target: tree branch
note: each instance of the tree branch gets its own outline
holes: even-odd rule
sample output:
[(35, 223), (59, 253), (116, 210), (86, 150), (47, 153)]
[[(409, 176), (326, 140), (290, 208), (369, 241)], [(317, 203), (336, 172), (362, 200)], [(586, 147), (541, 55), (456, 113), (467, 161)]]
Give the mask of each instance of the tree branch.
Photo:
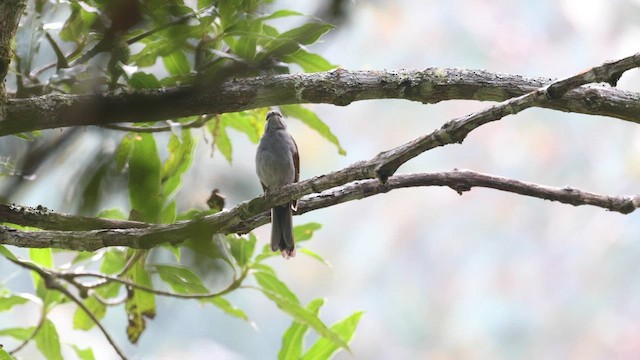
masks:
[[(145, 228), (107, 229), (84, 231), (59, 231), (25, 232), (7, 227), (0, 228), (0, 244), (8, 244), (25, 247), (56, 247), (68, 249), (90, 251), (107, 246), (124, 246), (147, 249), (166, 242), (178, 243), (190, 237), (208, 238), (215, 233), (227, 233), (235, 226), (280, 204), (314, 193), (341, 186), (354, 181), (377, 178), (383, 186), (400, 165), (420, 154), (435, 147), (462, 142), (471, 131), (487, 123), (498, 120), (507, 115), (516, 113), (532, 106), (543, 106), (553, 101), (552, 96), (563, 96), (563, 91), (571, 91), (571, 86), (579, 86), (589, 80), (597, 81), (602, 77), (610, 76), (612, 72), (621, 73), (640, 64), (640, 53), (619, 61), (607, 63), (575, 76), (560, 80), (521, 96), (513, 98), (462, 118), (451, 120), (435, 131), (388, 151), (382, 152), (372, 159), (355, 163), (341, 170), (285, 186), (277, 191), (241, 203), (232, 209), (224, 211), (195, 220), (171, 224), (151, 225)], [(563, 193), (542, 191), (545, 187), (533, 184), (522, 183), (528, 190), (522, 194), (573, 204), (590, 204), (625, 213), (633, 212), (637, 206), (637, 198), (622, 198), (612, 202), (610, 197), (574, 190), (567, 190)], [(495, 185), (496, 189), (520, 193), (522, 187), (502, 187)], [(556, 94), (549, 94), (547, 89), (555, 89)], [(479, 183), (474, 186), (487, 186), (488, 183)]]
[(507, 100), (466, 116), (451, 120), (443, 125), (440, 129), (391, 150), (383, 152), (370, 161), (376, 164), (376, 175), (383, 183), (404, 163), (428, 150), (437, 147), (455, 143), (461, 143), (471, 131), (482, 125), (499, 120), (508, 115), (513, 115), (531, 107), (543, 107), (555, 98), (559, 98), (576, 87), (583, 85), (591, 81), (607, 81), (611, 73), (623, 73), (628, 70), (640, 66), (640, 53), (622, 59), (597, 66), (585, 72), (563, 79), (555, 81), (545, 86), (522, 95)]
[(55, 275), (66, 280), (86, 291), (91, 288), (95, 288), (97, 286), (85, 285), (74, 280), (77, 278), (84, 277), (92, 277), (105, 280), (105, 282), (99, 284), (99, 286), (105, 285), (111, 282), (115, 282), (146, 292), (152, 293), (156, 295), (170, 297), (188, 299), (204, 299), (222, 296), (238, 288), (242, 283), (248, 274), (248, 269), (246, 269), (225, 288), (217, 292), (211, 293), (189, 294), (183, 294), (161, 290), (145, 286), (127, 280), (112, 276), (107, 275), (97, 272), (63, 273), (56, 272)]
[[(238, 111), (261, 107), (299, 103), (324, 103), (345, 106), (355, 101), (374, 99), (403, 99), (425, 103), (435, 103), (446, 100), (461, 99), (488, 101), (502, 101), (534, 91), (554, 81), (549, 78), (525, 78), (520, 76), (494, 73), (486, 71), (438, 68), (427, 68), (422, 70), (354, 71), (340, 69), (320, 73), (279, 75), (230, 80), (217, 84), (116, 93), (77, 95), (54, 94), (31, 98), (8, 100), (6, 119), (0, 118), (0, 136), (42, 129), (89, 125), (105, 125), (115, 123), (157, 121), (203, 114), (212, 114)], [(558, 99), (551, 99), (537, 106), (563, 111), (607, 116), (640, 123), (640, 94), (611, 88), (593, 86), (574, 89)], [(636, 62), (640, 55), (635, 55), (632, 60)]]
[[(147, 248), (163, 242), (177, 242), (186, 240), (198, 228), (207, 228), (210, 232), (235, 233), (246, 233), (270, 221), (270, 215), (267, 209), (288, 199), (295, 198), (296, 186), (308, 187), (323, 176), (288, 186), (265, 197), (259, 197), (242, 203), (233, 208), (203, 219), (166, 225), (155, 225), (149, 224), (143, 229), (110, 229), (87, 231), (51, 231), (25, 232), (5, 227), (0, 230), (0, 243), (24, 247), (56, 247), (75, 250), (93, 250), (107, 246), (126, 246), (136, 248)], [(445, 172), (431, 173), (403, 174), (390, 177), (385, 185), (374, 179), (357, 181), (304, 197), (300, 200), (296, 215), (354, 200), (358, 200), (397, 189), (410, 187), (441, 186), (449, 187), (461, 194), (475, 187), (489, 188), (578, 206), (583, 205), (590, 205), (625, 214), (631, 213), (640, 206), (640, 196), (612, 196), (599, 194), (570, 187), (553, 187), (465, 170), (454, 170)], [(57, 214), (71, 221), (72, 215)], [(253, 206), (258, 202), (261, 206)], [(52, 242), (52, 237), (58, 240)]]
[[(631, 213), (640, 206), (640, 196), (615, 196), (603, 195), (566, 186), (561, 188), (549, 186), (465, 170), (456, 169), (452, 171), (433, 173), (420, 173), (393, 175), (385, 185), (376, 180), (367, 180), (357, 181), (316, 194), (306, 196), (299, 201), (298, 209), (293, 215), (299, 215), (312, 211), (350, 201), (363, 199), (375, 195), (386, 193), (392, 190), (411, 187), (444, 186), (451, 188), (461, 195), (475, 187), (489, 188), (522, 195), (579, 206), (584, 205), (590, 205), (625, 214)], [(270, 212), (265, 212), (230, 227), (228, 231), (232, 233), (246, 233), (270, 221)]]
[(10, 353), (8, 354), (14, 355), (18, 352), (20, 351), (34, 339), (37, 334), (42, 328), (45, 322), (46, 318), (46, 310), (43, 305), (42, 307), (40, 317), (37, 324), (34, 329), (35, 330), (16, 347), (8, 352)]
[(128, 359), (127, 358), (117, 344), (90, 309), (76, 296), (72, 293), (60, 283), (58, 274), (55, 271), (41, 267), (35, 263), (27, 261), (24, 261), (16, 257), (5, 257), (10, 261), (19, 266), (37, 273), (44, 281), (47, 288), (60, 292), (82, 309), (91, 320), (96, 324), (107, 340), (119, 356), (124, 360)]
[(143, 228), (150, 225), (143, 222), (88, 217), (58, 213), (52, 211), (44, 207), (40, 206), (36, 208), (11, 204), (0, 204), (0, 221), (25, 226), (36, 227), (41, 229), (56, 230), (73, 230), (78, 231), (85, 230), (108, 229)]
[(103, 334), (109, 343), (116, 352), (120, 357), (121, 359), (126, 360), (128, 359), (124, 353), (117, 344), (114, 339), (110, 336), (108, 332), (101, 323), (91, 310), (78, 298), (67, 289), (58, 283), (52, 288), (62, 293), (84, 311), (86, 314), (96, 325)]

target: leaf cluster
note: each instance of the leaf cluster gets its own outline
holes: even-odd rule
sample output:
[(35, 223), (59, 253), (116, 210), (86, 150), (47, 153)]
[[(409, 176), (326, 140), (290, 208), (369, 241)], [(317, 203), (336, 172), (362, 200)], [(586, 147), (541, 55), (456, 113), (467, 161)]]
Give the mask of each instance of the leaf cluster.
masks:
[[(26, 343), (33, 340), (46, 358), (61, 359), (62, 346), (69, 345), (81, 359), (94, 359), (91, 348), (81, 348), (73, 344), (61, 344), (55, 324), (48, 315), (56, 306), (70, 302), (82, 302), (73, 315), (73, 328), (80, 330), (91, 330), (114, 308), (124, 308), (128, 323), (126, 333), (131, 343), (136, 343), (146, 330), (148, 321), (155, 317), (157, 309), (156, 298), (170, 297), (210, 304), (231, 316), (253, 324), (248, 314), (231, 303), (225, 296), (239, 289), (257, 290), (293, 319), (292, 325), (283, 336), (279, 359), (305, 358), (316, 359), (330, 358), (339, 349), (347, 349), (362, 312), (357, 312), (330, 327), (319, 318), (318, 311), (324, 300), (316, 299), (305, 307), (298, 298), (278, 276), (267, 260), (276, 255), (266, 245), (256, 252), (256, 238), (252, 233), (245, 236), (229, 235), (214, 235), (209, 244), (199, 248), (207, 256), (225, 263), (232, 273), (225, 288), (213, 290), (206, 277), (181, 263), (181, 256), (187, 247), (198, 248), (194, 243), (172, 249), (173, 260), (157, 261), (157, 254), (166, 250), (160, 248), (145, 252), (116, 248), (105, 249), (94, 253), (78, 253), (69, 263), (54, 266), (54, 252), (50, 249), (30, 249), (28, 260), (18, 258), (6, 248), (0, 245), (0, 254), (11, 261), (31, 269), (35, 295), (11, 293), (8, 288), (0, 287), (0, 311), (7, 311), (30, 302), (40, 307), (41, 317), (35, 326), (0, 328), (0, 336), (7, 336)], [(316, 222), (295, 227), (294, 235), (299, 242), (305, 244), (320, 227)], [(303, 355), (304, 334), (311, 328), (321, 336)], [(322, 257), (305, 247), (300, 251), (328, 265)], [(87, 271), (90, 266), (99, 266), (98, 271)]]
[[(104, 92), (136, 93), (171, 86), (201, 88), (234, 78), (277, 73), (325, 71), (336, 67), (322, 57), (309, 51), (306, 47), (316, 42), (333, 26), (291, 10), (270, 11), (270, 0), (200, 0), (196, 2), (145, 0), (96, 0), (46, 1), (36, 0), (29, 3), (16, 37), (12, 70), (15, 82), (13, 97), (26, 98), (52, 93), (73, 94)], [(279, 358), (329, 358), (340, 349), (347, 349), (361, 314), (355, 313), (332, 326), (327, 325), (318, 317), (323, 300), (314, 300), (305, 307), (268, 263), (273, 254), (267, 246), (257, 250), (257, 238), (251, 233), (244, 236), (215, 234), (211, 237), (185, 236), (185, 241), (148, 250), (109, 248), (91, 253), (59, 251), (51, 249), (29, 249), (28, 258), (17, 257), (10, 248), (0, 245), (0, 256), (32, 273), (34, 294), (15, 293), (0, 282), (0, 311), (19, 311), (20, 307), (36, 305), (41, 311), (37, 324), (14, 326), (0, 325), (0, 337), (8, 337), (20, 343), (13, 349), (0, 348), (0, 359), (9, 359), (26, 344), (32, 341), (47, 359), (62, 359), (62, 348), (69, 346), (80, 359), (94, 359), (93, 349), (61, 342), (50, 311), (62, 304), (75, 303), (73, 328), (86, 331), (98, 327), (121, 357), (125, 357), (101, 323), (109, 313), (126, 313), (126, 334), (131, 343), (137, 343), (157, 313), (159, 296), (210, 304), (231, 316), (253, 324), (248, 313), (232, 304), (226, 295), (241, 289), (258, 290), (294, 321), (284, 336)], [(196, 219), (221, 210), (224, 204), (218, 208), (179, 210), (177, 202), (184, 176), (192, 165), (198, 137), (190, 129), (202, 128), (211, 144), (211, 151), (219, 151), (230, 164), (233, 156), (230, 129), (244, 134), (255, 144), (263, 133), (266, 108), (240, 112), (195, 116), (158, 123), (146, 121), (143, 115), (131, 125), (114, 125), (112, 129), (125, 131), (113, 152), (103, 157), (82, 179), (83, 210), (97, 208), (105, 194), (105, 183), (122, 183), (128, 192), (128, 209), (101, 209), (98, 217), (164, 224)], [(340, 153), (345, 153), (337, 138), (318, 116), (300, 105), (281, 106), (283, 114), (300, 120), (336, 146)], [(296, 241), (303, 244), (320, 228), (320, 224), (311, 223), (294, 228)], [(304, 337), (309, 328), (321, 336), (305, 352)], [(300, 25), (281, 30), (274, 25), (284, 19), (299, 19)], [(303, 246), (300, 252), (329, 265), (320, 255)], [(36, 132), (18, 136), (30, 142), (45, 135)], [(214, 286), (221, 278), (227, 284), (222, 288)]]

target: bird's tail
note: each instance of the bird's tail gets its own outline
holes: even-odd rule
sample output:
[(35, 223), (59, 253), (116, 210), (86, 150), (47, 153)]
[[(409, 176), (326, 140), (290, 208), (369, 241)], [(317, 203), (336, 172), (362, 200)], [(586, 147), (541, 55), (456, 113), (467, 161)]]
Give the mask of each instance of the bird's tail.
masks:
[(290, 204), (277, 206), (272, 209), (272, 222), (271, 245), (272, 252), (273, 251), (281, 250), (284, 257), (293, 257), (295, 254), (294, 250), (295, 246), (294, 241), (292, 225), (292, 210)]

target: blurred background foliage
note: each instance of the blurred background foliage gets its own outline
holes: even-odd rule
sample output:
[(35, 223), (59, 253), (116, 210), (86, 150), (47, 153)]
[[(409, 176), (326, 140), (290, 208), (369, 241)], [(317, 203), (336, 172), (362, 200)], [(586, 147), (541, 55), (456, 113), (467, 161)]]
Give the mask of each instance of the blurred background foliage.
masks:
[[(320, 304), (315, 298), (326, 296), (322, 317), (328, 324), (349, 317), (355, 308), (367, 311), (350, 346), (356, 358), (504, 358), (633, 359), (640, 350), (640, 332), (634, 319), (640, 317), (639, 255), (640, 226), (634, 214), (626, 216), (587, 207), (578, 208), (487, 190), (475, 190), (461, 197), (449, 189), (411, 189), (308, 213), (293, 220), (298, 224), (323, 223), (323, 229), (313, 232), (315, 241), (303, 245), (332, 263), (332, 272), (309, 256), (288, 263), (265, 259), (312, 314)], [(157, 87), (172, 78), (167, 84), (188, 84), (196, 75), (214, 82), (235, 76), (328, 69), (335, 63), (349, 69), (420, 68), (431, 66), (477, 68), (523, 75), (562, 77), (638, 51), (640, 4), (637, 0), (546, 0), (533, 2), (475, 1), (280, 1), (268, 2), (252, 20), (290, 9), (284, 17), (256, 20), (284, 34), (312, 20), (292, 13), (311, 14), (337, 26), (312, 47), (297, 38), (303, 57), (294, 62), (279, 51), (294, 49), (296, 44), (270, 47), (278, 56), (264, 55), (266, 40), (256, 39), (256, 54), (237, 43), (243, 30), (235, 28), (228, 37), (208, 39), (192, 37), (203, 13), (164, 30), (182, 27), (176, 42), (184, 44), (184, 56), (167, 53), (173, 45), (152, 42), (162, 31), (128, 45), (130, 53), (113, 51), (145, 31), (123, 19), (110, 36), (112, 49), (81, 59), (108, 34), (109, 21), (96, 20), (82, 33), (102, 36), (83, 40), (69, 33), (69, 42), (59, 36), (75, 10), (85, 19), (93, 16), (90, 8), (72, 9), (74, 2), (62, 4), (60, 19), (25, 15), (17, 39), (35, 48), (20, 50), (35, 54), (29, 65), (16, 63), (6, 85), (19, 96), (51, 92), (122, 91), (123, 87)], [(570, 185), (601, 193), (638, 194), (640, 135), (637, 125), (613, 119), (533, 109), (474, 131), (463, 145), (436, 149), (404, 165), (399, 172), (448, 170), (458, 167), (556, 186)], [(106, 209), (120, 209), (120, 216), (129, 216), (128, 166), (119, 167), (114, 155), (122, 146), (123, 132), (92, 127), (24, 134), (32, 142), (4, 137), (0, 143), (4, 175), (0, 189), (6, 200), (33, 206), (41, 204), (59, 211), (92, 215)], [(127, 345), (124, 331), (114, 334), (128, 353), (160, 358), (259, 358), (282, 351), (281, 337), (292, 325), (288, 317), (278, 315), (270, 299), (235, 291), (226, 298), (245, 311), (260, 331), (219, 311), (207, 311), (182, 300), (166, 299), (157, 303), (157, 314), (135, 347)], [(448, 120), (487, 106), (473, 101), (454, 101), (427, 106), (395, 100), (357, 102), (347, 107), (316, 105), (304, 107), (325, 121), (347, 154), (339, 157), (330, 136), (295, 121), (289, 127), (300, 147), (303, 179), (335, 170), (429, 132)], [(172, 195), (177, 215), (207, 211), (206, 200), (214, 188), (221, 189), (228, 207), (261, 193), (253, 168), (255, 145), (265, 109), (209, 119), (173, 119), (182, 123), (204, 122), (205, 126), (192, 128), (192, 166), (182, 173), (180, 191)], [(98, 331), (73, 331), (74, 306), (64, 304), (49, 313), (63, 343), (91, 343), (97, 356), (111, 353)], [(224, 286), (221, 271), (226, 264), (213, 264), (187, 249), (180, 258), (209, 285)], [(171, 138), (182, 139), (185, 130), (168, 123), (136, 126), (170, 126), (174, 131), (154, 135), (160, 163), (168, 162)], [(33, 291), (28, 278), (9, 264), (0, 263), (4, 284), (15, 292)], [(0, 312), (0, 323), (37, 324), (39, 308), (26, 303), (20, 312)], [(634, 69), (623, 76), (617, 87), (640, 92), (640, 72)], [(183, 9), (158, 11), (157, 27), (180, 21)], [(123, 329), (127, 325), (123, 313), (110, 312), (103, 321), (111, 328)], [(44, 32), (50, 34), (73, 70), (68, 74)], [(259, 250), (268, 235), (268, 226), (255, 230)], [(140, 53), (145, 47), (158, 52), (153, 66)], [(328, 60), (317, 60), (304, 68), (306, 53), (316, 53)], [(241, 129), (231, 126), (228, 116), (246, 117)], [(160, 260), (175, 258), (169, 249), (159, 249)], [(156, 18), (148, 17), (142, 7), (142, 23), (151, 24)], [(42, 1), (30, 5), (44, 8), (54, 3)], [(23, 354), (40, 354), (34, 345)], [(77, 74), (75, 86), (64, 80)], [(207, 8), (190, 2), (190, 9)], [(75, 353), (63, 345), (64, 355)], [(336, 358), (350, 358), (343, 351)]]

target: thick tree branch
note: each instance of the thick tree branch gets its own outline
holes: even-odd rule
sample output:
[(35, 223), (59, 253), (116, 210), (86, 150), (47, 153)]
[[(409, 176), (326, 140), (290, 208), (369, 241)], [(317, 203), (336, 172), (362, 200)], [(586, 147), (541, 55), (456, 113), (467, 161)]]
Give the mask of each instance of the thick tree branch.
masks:
[[(124, 229), (98, 229), (90, 231), (50, 231), (28, 232), (7, 228), (0, 228), (0, 244), (13, 245), (23, 247), (53, 247), (77, 250), (94, 250), (107, 246), (126, 246), (134, 248), (148, 248), (163, 242), (181, 242), (192, 236), (210, 236), (213, 232), (232, 233), (246, 233), (268, 222), (270, 214), (267, 210), (274, 205), (296, 197), (296, 186), (305, 188), (325, 177), (317, 177), (294, 185), (288, 186), (265, 197), (260, 197), (242, 203), (233, 208), (202, 219), (168, 225), (155, 225), (149, 224), (143, 229), (132, 228)], [(409, 174), (403, 174), (390, 177), (385, 185), (374, 179), (357, 181), (303, 197), (300, 201), (296, 215), (350, 201), (357, 200), (398, 189), (410, 187), (441, 186), (449, 187), (461, 194), (475, 187), (489, 188), (578, 206), (583, 205), (590, 205), (625, 214), (631, 213), (640, 206), (640, 196), (612, 196), (599, 194), (569, 187), (553, 187), (465, 170), (454, 170), (449, 172)], [(43, 221), (23, 221), (21, 225), (47, 224)], [(57, 217), (72, 221), (73, 215), (56, 214)], [(205, 235), (194, 233), (196, 229), (205, 230)]]
[[(103, 125), (125, 122), (158, 121), (202, 114), (212, 114), (230, 112), (268, 106), (298, 103), (325, 103), (343, 106), (355, 101), (374, 99), (403, 99), (425, 103), (435, 103), (446, 100), (461, 99), (488, 101), (502, 101), (525, 94), (545, 86), (555, 80), (547, 78), (526, 78), (516, 75), (498, 74), (485, 71), (437, 68), (428, 68), (423, 70), (352, 71), (341, 69), (322, 73), (281, 75), (229, 80), (217, 85), (159, 89), (132, 92), (82, 95), (65, 95), (55, 94), (32, 98), (8, 100), (6, 119), (0, 118), (0, 136), (41, 129), (88, 125)], [(597, 86), (576, 88), (557, 99), (552, 99), (538, 106), (562, 111), (607, 116), (640, 123), (640, 94)], [(637, 62), (640, 55), (636, 55), (633, 59)]]
[(103, 229), (114, 229), (137, 228), (149, 227), (149, 224), (142, 222), (117, 220), (101, 218), (95, 218), (57, 213), (40, 206), (35, 208), (11, 204), (0, 204), (0, 222), (4, 222), (50, 230), (75, 231)]

